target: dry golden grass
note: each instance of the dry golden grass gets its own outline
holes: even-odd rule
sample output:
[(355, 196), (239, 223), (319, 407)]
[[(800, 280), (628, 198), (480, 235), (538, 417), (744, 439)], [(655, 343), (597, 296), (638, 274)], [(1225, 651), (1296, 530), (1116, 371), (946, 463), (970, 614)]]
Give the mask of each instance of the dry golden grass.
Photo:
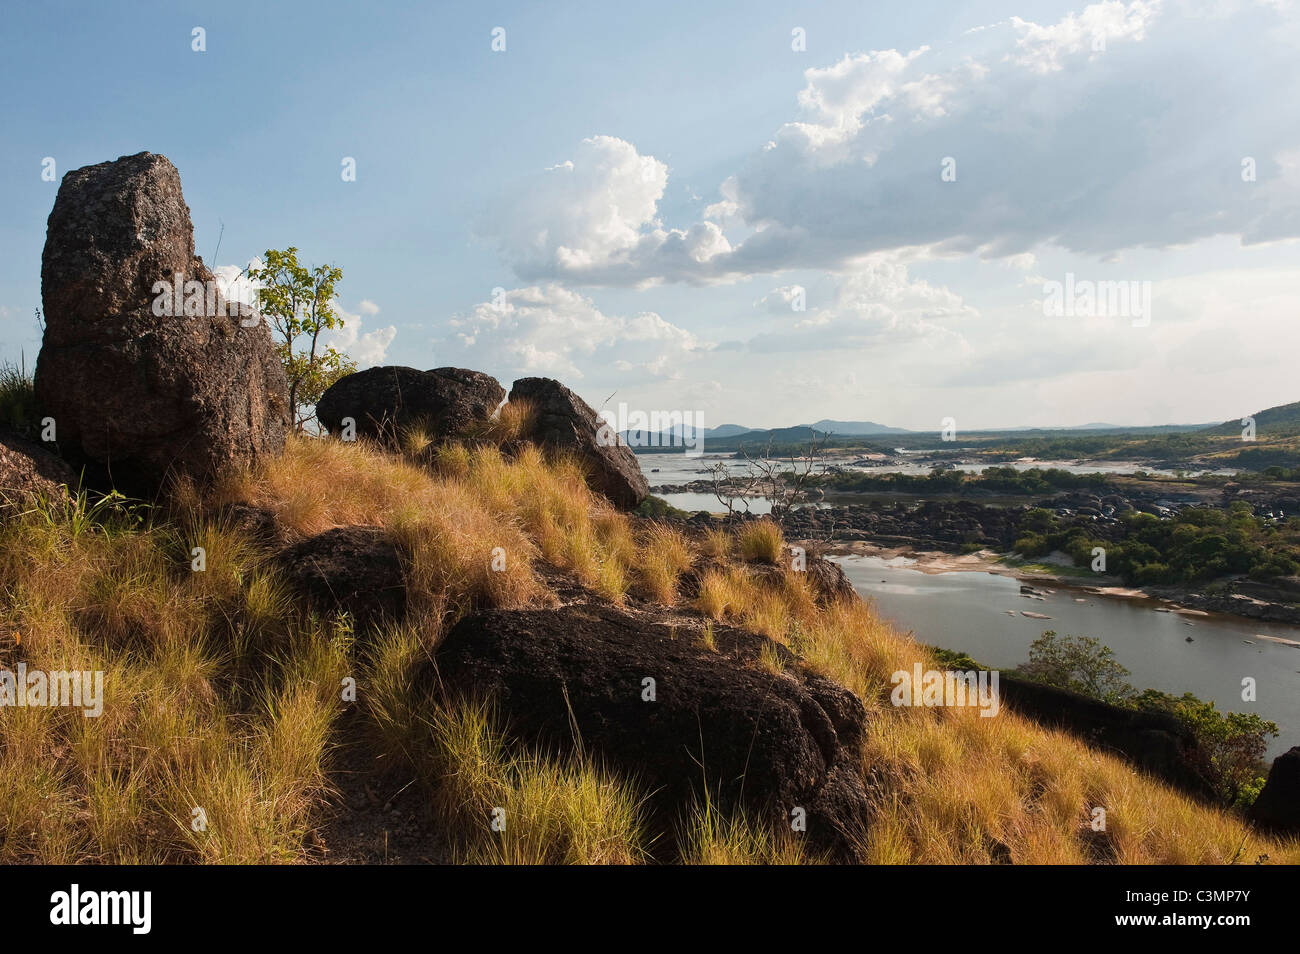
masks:
[(759, 656), (759, 666), (773, 675), (780, 675), (786, 673), (786, 662), (774, 644), (769, 643), (762, 646)]
[(710, 619), (704, 626), (701, 635), (701, 642), (704, 647), (711, 652), (716, 652), (717, 648), (716, 637), (713, 623)]
[(702, 554), (715, 559), (727, 559), (731, 554), (734, 542), (732, 535), (726, 529), (711, 527), (705, 531), (700, 540), (700, 546)]
[[(0, 527), (0, 651), (4, 668), (103, 672), (102, 715), (86, 718), (78, 708), (0, 708), (0, 861), (55, 863), (273, 862), (298, 860), (328, 788), (324, 768), (328, 728), (340, 704), (337, 689), (346, 670), (347, 632), (290, 626), (280, 592), (253, 561), (250, 543), (218, 525), (192, 525), (187, 529), (94, 527), (32, 511)], [(207, 570), (191, 570), (191, 546), (207, 549)], [(282, 645), (278, 657), (264, 651), (268, 640)]]
[(523, 440), (532, 429), (536, 416), (536, 409), (532, 402), (526, 399), (519, 399), (505, 403), (498, 411), (494, 419), (495, 427), (493, 434), (498, 443), (516, 442)]
[[(788, 570), (766, 577), (732, 566), (704, 571), (695, 606), (708, 617), (744, 625), (785, 643), (802, 656), (805, 664), (855, 690), (871, 710), (863, 764), (882, 780), (868, 827), (870, 859), (877, 863), (990, 863), (995, 845), (1006, 845), (1015, 863), (1042, 864), (1112, 861), (1135, 864), (1250, 863), (1266, 853), (1273, 863), (1300, 863), (1300, 842), (1280, 842), (1254, 833), (1239, 815), (1196, 803), (1115, 757), (1093, 750), (1065, 733), (1047, 730), (1004, 709), (994, 718), (981, 717), (974, 708), (896, 708), (889, 703), (890, 675), (920, 662), (927, 669), (940, 667), (925, 648), (877, 617), (866, 603), (816, 604), (804, 575)], [(1107, 831), (1091, 831), (1092, 808), (1106, 808)], [(781, 667), (774, 655), (760, 662), (774, 672)]]
[(809, 855), (794, 835), (784, 829), (775, 830), (757, 823), (742, 811), (722, 813), (706, 801), (694, 807), (679, 837), (683, 863), (695, 865), (792, 865), (817, 863), (820, 859)]
[(736, 547), (740, 557), (744, 561), (765, 563), (773, 565), (780, 565), (784, 544), (783, 535), (780, 528), (773, 520), (761, 519), (743, 524), (736, 536)]
[(655, 523), (645, 530), (639, 554), (634, 555), (640, 587), (646, 597), (666, 605), (672, 605), (676, 602), (678, 582), (683, 574), (691, 568), (693, 561), (690, 545), (681, 532), (667, 525)]
[[(545, 558), (616, 602), (630, 591), (670, 604), (694, 556), (688, 542), (668, 526), (635, 522), (589, 493), (574, 461), (550, 460), (525, 444), (510, 458), (493, 446), (410, 447), (427, 462), (421, 466), (368, 445), (292, 439), (283, 458), (227, 481), (211, 501), (183, 500), (170, 524), (136, 526), (122, 513), (90, 515), (84, 501), (64, 510), (36, 509), (0, 525), (0, 666), (106, 671), (103, 717), (57, 708), (0, 708), (0, 862), (298, 862), (329, 790), (329, 754), (344, 676), (360, 671), (363, 709), (381, 750), (401, 757), (422, 780), (465, 861), (627, 863), (646, 859), (640, 788), (587, 759), (550, 756), (507, 747), (489, 707), (468, 703), (440, 708), (417, 696), (410, 680), (447, 621), (475, 606), (533, 605), (550, 597), (535, 568)], [(1198, 805), (1114, 758), (1007, 712), (985, 719), (974, 709), (895, 708), (888, 702), (891, 672), (935, 664), (928, 651), (857, 603), (819, 606), (803, 573), (728, 562), (731, 556), (780, 566), (781, 536), (757, 522), (736, 538), (714, 532), (698, 544), (707, 559), (694, 605), (705, 617), (762, 631), (803, 656), (804, 664), (853, 688), (871, 711), (862, 762), (875, 778), (867, 851), (879, 863), (986, 863), (1007, 852), (1016, 863), (1155, 863), (1300, 862), (1300, 844), (1259, 837), (1233, 813)], [(252, 541), (209, 517), (213, 503), (236, 501), (266, 507), (299, 535), (354, 523), (385, 527), (405, 552), (414, 616), (406, 625), (354, 638), (347, 625), (304, 619)], [(807, 863), (798, 846), (739, 816), (720, 817), (705, 804), (677, 835), (680, 857), (694, 863)], [(1089, 828), (1093, 807), (1107, 809), (1106, 832)], [(206, 570), (190, 570), (194, 546), (206, 551)], [(503, 809), (504, 831), (491, 828), (494, 808)], [(775, 670), (785, 665), (771, 651), (761, 663)], [(713, 649), (711, 623), (701, 639)]]
[[(809, 663), (857, 691), (872, 710), (863, 761), (882, 779), (869, 829), (870, 860), (881, 863), (989, 863), (995, 843), (1006, 846), (1015, 864), (1049, 864), (1115, 860), (1131, 864), (1250, 863), (1265, 853), (1273, 863), (1300, 863), (1300, 844), (1260, 837), (1236, 814), (1198, 804), (1112, 756), (1092, 749), (1067, 734), (1047, 730), (1003, 708), (996, 717), (983, 717), (975, 707), (896, 708), (888, 702), (889, 675), (919, 662), (926, 668), (940, 668), (927, 650), (883, 622), (864, 604), (839, 604), (818, 613), (807, 629), (803, 647)], [(1091, 831), (1092, 808), (1106, 809), (1106, 832)]]
[(526, 440), (533, 429), (537, 417), (536, 408), (531, 400), (522, 399), (503, 403), (489, 419), (470, 425), (462, 434), (462, 439), (469, 444), (483, 444), (501, 447), (518, 447)]

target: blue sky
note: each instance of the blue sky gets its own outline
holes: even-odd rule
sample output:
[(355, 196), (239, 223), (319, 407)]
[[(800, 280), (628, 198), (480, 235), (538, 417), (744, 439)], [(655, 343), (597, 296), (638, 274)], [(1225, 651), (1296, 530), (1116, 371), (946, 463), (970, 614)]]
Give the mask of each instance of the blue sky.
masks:
[[(1300, 10), (1291, 2), (1008, 3), (669, 3), (633, 9), (611, 4), (40, 4), (8, 10), (0, 47), (4, 147), (0, 156), (0, 360), (35, 355), (41, 246), (58, 183), (41, 180), (41, 161), (52, 156), (58, 172), (144, 150), (166, 154), (179, 168), (203, 259), (232, 273), (267, 248), (297, 245), (306, 260), (343, 266), (340, 305), (352, 321), (340, 342), (362, 362), (478, 367), (508, 381), (527, 373), (558, 376), (598, 406), (610, 396), (643, 409), (700, 411), (707, 423), (792, 424), (827, 417), (933, 428), (950, 415), (962, 426), (1210, 421), (1300, 399), (1300, 267)], [(1044, 284), (1076, 279), (1150, 283), (1150, 315), (1044, 316)], [(356, 182), (340, 178), (343, 157), (356, 158)], [(506, 50), (492, 51), (492, 28), (505, 28)], [(193, 28), (206, 30), (206, 51), (191, 50)]]

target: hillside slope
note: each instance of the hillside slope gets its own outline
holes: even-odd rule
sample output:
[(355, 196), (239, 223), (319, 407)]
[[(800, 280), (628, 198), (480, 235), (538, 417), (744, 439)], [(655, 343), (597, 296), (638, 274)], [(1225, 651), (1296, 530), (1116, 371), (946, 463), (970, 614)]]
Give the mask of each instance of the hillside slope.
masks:
[[(1276, 438), (1300, 436), (1300, 401), (1256, 411), (1252, 416), (1255, 422), (1257, 438), (1271, 440)], [(1240, 437), (1243, 426), (1240, 419), (1233, 419), (1208, 429), (1212, 434)]]
[[(650, 822), (639, 780), (585, 755), (539, 751), (511, 739), (508, 711), (474, 700), (449, 701), (419, 690), (417, 678), (454, 622), (479, 609), (559, 606), (586, 592), (604, 605), (672, 615), (676, 638), (721, 645), (720, 626), (763, 634), (798, 655), (764, 652), (754, 663), (770, 678), (788, 679), (790, 666), (830, 677), (855, 692), (867, 710), (859, 764), (870, 785), (861, 860), (883, 863), (1224, 863), (1267, 855), (1270, 863), (1300, 862), (1300, 845), (1262, 837), (1235, 815), (1199, 804), (1066, 735), (1043, 729), (1007, 711), (988, 719), (973, 708), (900, 708), (889, 704), (890, 673), (937, 665), (928, 651), (881, 620), (860, 600), (823, 600), (806, 577), (781, 566), (780, 539), (764, 531), (687, 537), (674, 528), (619, 513), (588, 491), (576, 467), (527, 447), (453, 446), (407, 458), (363, 444), (294, 438), (283, 457), (226, 481), (211, 494), (182, 496), (165, 516), (110, 504), (38, 505), (0, 526), (0, 650), (4, 664), (56, 669), (113, 667), (116, 677), (99, 720), (51, 709), (0, 709), (0, 860), (55, 862), (303, 862), (336, 858), (383, 859), (390, 841), (410, 847), (410, 859), (515, 862), (762, 862), (819, 860), (822, 856), (772, 820), (698, 804), (666, 832)], [(310, 603), (276, 553), (346, 527), (399, 555), (404, 617), (370, 625)], [(488, 824), (495, 806), (512, 820), (501, 833)], [(189, 567), (194, 545), (207, 552), (204, 572)], [(1105, 832), (1090, 828), (1097, 805), (1108, 812)]]

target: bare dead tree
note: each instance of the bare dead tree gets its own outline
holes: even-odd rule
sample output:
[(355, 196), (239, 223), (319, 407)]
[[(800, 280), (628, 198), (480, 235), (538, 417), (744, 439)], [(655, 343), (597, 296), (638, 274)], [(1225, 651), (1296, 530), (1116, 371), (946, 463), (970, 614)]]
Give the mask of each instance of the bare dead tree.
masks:
[[(738, 479), (730, 474), (723, 461), (713, 468), (715, 494), (722, 500), (720, 489), (724, 487), (730, 494), (746, 499), (745, 512), (749, 510), (747, 497), (756, 494), (769, 502), (771, 518), (783, 525), (791, 512), (811, 500), (812, 492), (809, 482), (822, 460), (829, 434), (823, 434), (819, 440), (817, 430), (811, 430), (807, 454), (791, 454), (786, 457), (773, 456), (773, 441), (770, 436), (762, 454), (757, 457), (751, 455), (742, 444), (739, 452), (745, 462), (744, 474)], [(734, 512), (733, 505), (724, 500), (730, 514)]]
[(744, 478), (738, 482), (736, 476), (732, 474), (725, 461), (718, 461), (709, 470), (713, 494), (727, 510), (728, 518), (737, 515), (737, 501), (741, 501), (744, 506), (740, 513), (749, 513), (749, 496), (754, 490), (754, 479), (752, 474), (746, 474)]

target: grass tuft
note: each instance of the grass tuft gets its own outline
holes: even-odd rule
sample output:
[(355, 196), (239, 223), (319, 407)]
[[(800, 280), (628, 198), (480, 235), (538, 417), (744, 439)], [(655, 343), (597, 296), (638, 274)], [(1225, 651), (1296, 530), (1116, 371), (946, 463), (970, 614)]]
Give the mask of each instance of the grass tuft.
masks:
[(781, 528), (774, 522), (766, 519), (745, 523), (737, 533), (737, 549), (741, 560), (749, 562), (758, 562), (774, 565), (780, 565), (782, 557), (784, 544)]

